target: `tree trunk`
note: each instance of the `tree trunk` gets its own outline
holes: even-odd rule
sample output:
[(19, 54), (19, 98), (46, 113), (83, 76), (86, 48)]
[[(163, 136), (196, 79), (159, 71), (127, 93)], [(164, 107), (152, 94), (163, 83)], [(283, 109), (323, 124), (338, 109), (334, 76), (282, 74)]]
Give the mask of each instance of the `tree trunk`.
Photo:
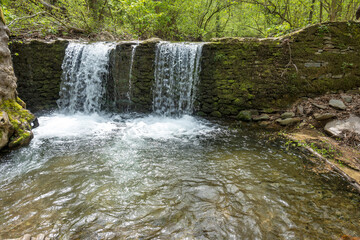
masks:
[(308, 23), (311, 24), (312, 24), (313, 18), (315, 7), (315, 1), (317, 0), (312, 0), (312, 2), (309, 15)]
[(329, 18), (331, 19), (328, 19), (332, 22), (336, 21), (337, 15), (337, 0), (331, 0), (331, 4), (329, 14)]
[(319, 18), (319, 22), (322, 23), (323, 8), (323, 4), (322, 0), (320, 2), (320, 9)]

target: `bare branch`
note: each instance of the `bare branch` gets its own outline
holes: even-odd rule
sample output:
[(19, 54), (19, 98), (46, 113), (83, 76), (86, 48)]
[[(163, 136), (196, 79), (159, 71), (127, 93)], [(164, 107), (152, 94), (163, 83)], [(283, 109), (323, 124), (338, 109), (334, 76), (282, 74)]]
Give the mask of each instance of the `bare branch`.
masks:
[(16, 22), (21, 21), (27, 19), (33, 18), (40, 15), (45, 14), (46, 14), (46, 11), (41, 11), (43, 12), (39, 12), (35, 14), (28, 16), (26, 16), (15, 19), (8, 24), (8, 26), (10, 26)]

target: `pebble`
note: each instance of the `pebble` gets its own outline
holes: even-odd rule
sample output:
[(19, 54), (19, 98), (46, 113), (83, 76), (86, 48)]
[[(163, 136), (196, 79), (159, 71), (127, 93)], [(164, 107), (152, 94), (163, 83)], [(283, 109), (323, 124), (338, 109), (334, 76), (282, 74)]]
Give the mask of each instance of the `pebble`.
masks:
[(327, 107), (327, 106), (319, 104), (313, 103), (312, 104), (320, 109), (326, 109)]
[(347, 103), (351, 103), (353, 99), (352, 100), (352, 96), (344, 95), (341, 96), (343, 100)]

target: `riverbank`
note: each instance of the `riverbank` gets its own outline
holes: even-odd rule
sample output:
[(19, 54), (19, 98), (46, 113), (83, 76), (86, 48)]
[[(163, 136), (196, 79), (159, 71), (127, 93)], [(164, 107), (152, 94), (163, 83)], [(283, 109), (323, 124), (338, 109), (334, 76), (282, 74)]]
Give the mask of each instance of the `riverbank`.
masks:
[(320, 97), (314, 98), (301, 99), (290, 108), (283, 114), (294, 115), (292, 118), (286, 119), (276, 119), (274, 124), (280, 124), (284, 122), (291, 122), (290, 119), (297, 119), (289, 126), (285, 126), (278, 133), (287, 140), (286, 145), (291, 148), (297, 148), (306, 153), (308, 159), (316, 163), (317, 167), (312, 170), (317, 171), (323, 171), (336, 172), (344, 178), (360, 193), (360, 97), (359, 90), (354, 89), (345, 93), (343, 92), (336, 94), (327, 94)]

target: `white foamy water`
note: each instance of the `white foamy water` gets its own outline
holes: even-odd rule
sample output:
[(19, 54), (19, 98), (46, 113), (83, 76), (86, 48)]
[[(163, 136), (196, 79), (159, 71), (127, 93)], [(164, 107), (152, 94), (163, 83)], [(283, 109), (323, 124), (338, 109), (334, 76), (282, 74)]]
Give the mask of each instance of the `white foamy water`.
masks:
[(188, 138), (199, 136), (205, 136), (212, 133), (219, 132), (220, 128), (213, 124), (205, 120), (201, 120), (191, 116), (185, 115), (180, 118), (175, 118), (155, 116), (148, 116), (136, 118), (126, 119), (119, 116), (101, 116), (97, 114), (87, 115), (78, 113), (73, 115), (68, 115), (56, 113), (55, 114), (38, 118), (41, 126), (34, 130), (35, 141), (50, 138), (84, 138), (91, 137), (96, 138), (100, 137), (105, 138), (111, 135), (123, 141), (147, 138), (162, 140), (168, 140), (173, 139), (184, 140), (183, 137)]
[(97, 114), (87, 115), (79, 113), (72, 115), (59, 114), (55, 114), (48, 116), (44, 116), (39, 118), (40, 126), (34, 130), (35, 139), (56, 138), (82, 137), (89, 136), (104, 135), (117, 129), (117, 125), (113, 122), (108, 119), (101, 116)]
[(144, 138), (148, 138), (160, 140), (167, 140), (174, 139), (185, 140), (180, 138), (184, 137), (188, 137), (205, 136), (211, 133), (218, 131), (219, 129), (208, 122), (203, 120), (199, 120), (191, 116), (185, 115), (180, 118), (171, 118), (167, 117), (151, 116), (143, 118), (134, 119), (126, 123), (126, 136), (131, 139), (137, 138), (141, 139)]

